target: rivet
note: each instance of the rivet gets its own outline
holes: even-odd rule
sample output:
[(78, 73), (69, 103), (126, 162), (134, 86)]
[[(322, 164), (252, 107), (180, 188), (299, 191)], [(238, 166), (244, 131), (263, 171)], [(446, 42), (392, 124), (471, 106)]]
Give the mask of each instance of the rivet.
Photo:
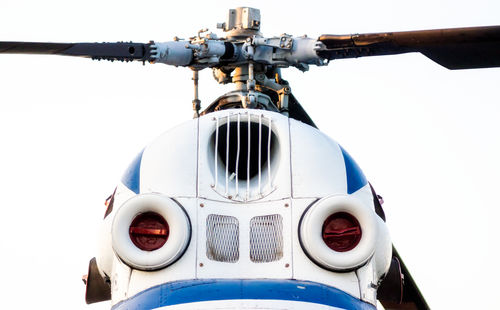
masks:
[(199, 266), (202, 267), (205, 265), (203, 263), (199, 263)]
[(285, 268), (289, 268), (290, 264), (288, 263), (286, 263), (285, 266)]
[(202, 207), (203, 209), (204, 205), (203, 203), (202, 203), (200, 203), (200, 207)]
[(290, 206), (289, 205), (288, 203), (284, 203), (286, 204), (284, 205), (286, 208)]

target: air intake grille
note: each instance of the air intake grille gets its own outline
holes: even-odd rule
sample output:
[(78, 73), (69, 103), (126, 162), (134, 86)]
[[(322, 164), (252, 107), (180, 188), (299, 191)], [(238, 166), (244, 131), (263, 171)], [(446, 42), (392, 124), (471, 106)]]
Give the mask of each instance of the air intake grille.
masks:
[(236, 217), (211, 214), (207, 217), (206, 224), (206, 233), (207, 237), (206, 242), (207, 257), (211, 260), (222, 262), (226, 262), (233, 263), (239, 261), (239, 223)]
[(283, 223), (282, 216), (278, 214), (270, 215), (253, 217), (250, 222), (250, 260), (257, 263), (277, 261), (283, 257)]
[(261, 198), (273, 191), (272, 178), (273, 156), (278, 149), (278, 141), (272, 130), (272, 120), (262, 114), (256, 115), (247, 112), (215, 118), (215, 131), (212, 137), (213, 153), (214, 189), (225, 197), (236, 201), (247, 201)]

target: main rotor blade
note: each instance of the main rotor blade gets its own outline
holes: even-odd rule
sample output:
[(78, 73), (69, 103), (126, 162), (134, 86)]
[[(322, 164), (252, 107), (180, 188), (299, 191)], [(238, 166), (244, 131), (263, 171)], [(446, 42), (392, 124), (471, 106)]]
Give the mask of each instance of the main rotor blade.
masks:
[(386, 310), (428, 310), (430, 309), (425, 299), (421, 293), (411, 275), (394, 246), (393, 247), (393, 261), (387, 276), (383, 281), (377, 292), (379, 300)]
[(331, 60), (345, 58), (355, 58), (365, 56), (387, 55), (414, 52), (420, 52), (437, 63), (449, 69), (462, 69), (500, 67), (500, 26), (488, 26), (486, 27), (476, 27), (414, 31), (343, 35), (321, 35), (318, 40), (325, 44), (326, 48), (317, 51), (319, 56)]
[(115, 43), (56, 43), (34, 42), (12, 42), (0, 41), (0, 53), (15, 54), (46, 54), (85, 57), (100, 60), (106, 60), (131, 61), (135, 60), (142, 61), (147, 61), (151, 60), (151, 43), (144, 44), (144, 43), (121, 42)]

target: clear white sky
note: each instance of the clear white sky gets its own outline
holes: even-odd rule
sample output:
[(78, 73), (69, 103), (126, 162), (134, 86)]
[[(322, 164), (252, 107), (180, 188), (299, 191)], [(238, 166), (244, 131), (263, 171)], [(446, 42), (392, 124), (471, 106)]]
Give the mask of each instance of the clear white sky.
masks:
[[(337, 61), (304, 74), (294, 69), (284, 70), (284, 77), (290, 81), (294, 93), (321, 129), (344, 146), (358, 162), (371, 182), (386, 201), (384, 206), (393, 240), (433, 309), (492, 309), (497, 307), (500, 252), (499, 215), (500, 135), (500, 69), (448, 71), (419, 54)], [(165, 130), (191, 118), (192, 83), (190, 70), (165, 66), (100, 62), (69, 57), (0, 55), (0, 238), (0, 308), (106, 309), (110, 305), (85, 306), (84, 287), (80, 279), (86, 272), (88, 262), (96, 253), (97, 228), (105, 210), (103, 201), (112, 191), (128, 163), (143, 146)], [(215, 31), (215, 23), (225, 21), (227, 9), (245, 4), (261, 9), (263, 34), (270, 36), (285, 33), (314, 36), (325, 33), (337, 34), (424, 29), (500, 24), (500, 2), (492, 0), (462, 1), (389, 1), (180, 1), (55, 1), (1, 0), (0, 5), (0, 41), (92, 42), (130, 40), (139, 42), (171, 40), (174, 35), (187, 38), (206, 26)], [(200, 95), (204, 106), (228, 89), (217, 86), (207, 71), (202, 73)]]

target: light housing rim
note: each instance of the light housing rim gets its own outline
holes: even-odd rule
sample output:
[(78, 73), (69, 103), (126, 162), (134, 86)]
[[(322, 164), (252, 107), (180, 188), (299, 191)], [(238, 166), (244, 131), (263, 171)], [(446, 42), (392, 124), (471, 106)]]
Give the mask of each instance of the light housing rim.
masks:
[[(155, 270), (160, 269), (172, 264), (182, 256), (187, 249), (191, 239), (192, 230), (189, 217), (184, 209), (178, 203), (166, 196), (156, 193), (147, 193), (145, 194), (139, 194), (125, 201), (116, 212), (111, 229), (112, 239), (112, 247), (116, 255), (126, 264), (134, 269), (145, 270)], [(151, 212), (157, 213), (163, 217), (169, 225), (169, 237), (165, 244), (159, 249), (152, 251), (146, 251), (142, 250), (135, 245), (130, 238), (129, 233), (129, 228), (135, 217), (142, 213)]]
[[(304, 252), (314, 263), (323, 268), (334, 271), (345, 272), (351, 271), (365, 264), (374, 255), (378, 232), (378, 225), (376, 215), (370, 206), (366, 206), (358, 199), (354, 197), (346, 195), (332, 195), (324, 198), (310, 205), (304, 212), (299, 222), (298, 231), (299, 242)], [(350, 250), (345, 252), (338, 252), (333, 250), (327, 246), (322, 237), (322, 227), (325, 220), (331, 215), (338, 212), (345, 212), (350, 214), (356, 218), (360, 224), (363, 234), (357, 246)]]

